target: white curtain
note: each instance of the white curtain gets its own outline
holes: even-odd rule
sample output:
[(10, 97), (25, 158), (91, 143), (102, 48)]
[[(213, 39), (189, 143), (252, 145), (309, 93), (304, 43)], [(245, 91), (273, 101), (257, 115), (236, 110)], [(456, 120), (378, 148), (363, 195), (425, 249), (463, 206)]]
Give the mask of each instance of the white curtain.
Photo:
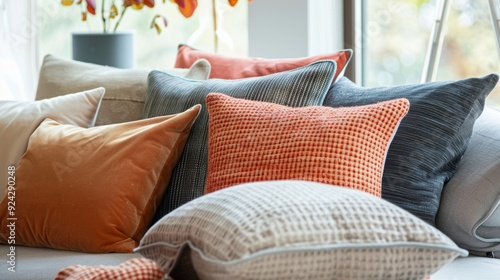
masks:
[(37, 5), (35, 0), (22, 1), (16, 0), (0, 0), (0, 100), (34, 100), (38, 77), (38, 33), (41, 23), (36, 15)]

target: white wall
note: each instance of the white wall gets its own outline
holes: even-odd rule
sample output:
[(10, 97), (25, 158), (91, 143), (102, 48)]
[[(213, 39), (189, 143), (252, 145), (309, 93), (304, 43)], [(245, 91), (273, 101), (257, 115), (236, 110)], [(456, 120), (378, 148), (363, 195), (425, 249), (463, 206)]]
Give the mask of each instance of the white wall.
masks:
[(343, 9), (342, 0), (255, 0), (248, 5), (249, 56), (254, 57), (280, 58), (293, 57), (299, 57), (335, 51), (343, 48)]

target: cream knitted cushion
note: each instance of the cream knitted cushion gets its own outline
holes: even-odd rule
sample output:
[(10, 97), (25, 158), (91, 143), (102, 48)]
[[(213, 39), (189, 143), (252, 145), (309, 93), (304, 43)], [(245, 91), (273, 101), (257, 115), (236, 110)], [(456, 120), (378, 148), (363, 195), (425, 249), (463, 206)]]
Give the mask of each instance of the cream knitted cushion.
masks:
[(423, 279), (458, 256), (466, 256), (467, 252), (459, 248), (441, 232), (404, 210), (375, 196), (356, 190), (305, 181), (268, 181), (238, 185), (209, 194), (183, 205), (164, 217), (147, 232), (136, 251), (156, 261), (174, 279), (184, 279), (183, 275), (194, 275), (193, 270), (200, 279), (391, 279)]

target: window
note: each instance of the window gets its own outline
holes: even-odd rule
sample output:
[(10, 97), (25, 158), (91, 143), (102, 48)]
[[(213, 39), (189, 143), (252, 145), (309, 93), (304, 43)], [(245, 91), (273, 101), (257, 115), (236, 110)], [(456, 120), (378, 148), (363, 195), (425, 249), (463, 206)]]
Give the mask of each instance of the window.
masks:
[[(227, 0), (217, 0), (211, 1), (199, 0), (197, 9), (191, 18), (186, 19), (178, 11), (175, 3), (158, 1), (153, 9), (145, 8), (139, 12), (129, 9), (120, 25), (119, 30), (135, 30), (135, 67), (146, 69), (163, 69), (173, 67), (178, 44), (185, 43), (197, 48), (208, 51), (214, 51), (214, 42), (212, 2), (216, 2), (219, 31), (219, 43), (218, 52), (236, 56), (243, 56), (247, 54), (247, 9), (248, 5), (247, 1), (240, 0), (235, 7), (230, 7)], [(40, 43), (41, 47), (40, 53), (42, 57), (48, 53), (67, 58), (71, 58), (71, 31), (86, 31), (101, 32), (101, 23), (98, 11), (95, 16), (89, 14), (87, 22), (81, 22), (80, 7), (74, 5), (67, 7), (61, 5), (59, 0), (53, 0), (45, 1), (39, 0), (39, 14), (41, 25)], [(158, 13), (166, 16), (168, 20), (168, 26), (158, 35), (155, 30), (149, 28), (151, 20)], [(99, 10), (99, 1), (96, 1)]]
[[(429, 42), (431, 32), (437, 11), (438, 0), (396, 0), (374, 1), (362, 0), (362, 24), (363, 28), (362, 69), (362, 84), (368, 86), (381, 86), (412, 83), (419, 83)], [(436, 80), (447, 80), (478, 76), (499, 72), (499, 57), (489, 7), (487, 0), (452, 0), (448, 20)], [(500, 107), (500, 84), (493, 91), (487, 99), (487, 105), (491, 106)]]

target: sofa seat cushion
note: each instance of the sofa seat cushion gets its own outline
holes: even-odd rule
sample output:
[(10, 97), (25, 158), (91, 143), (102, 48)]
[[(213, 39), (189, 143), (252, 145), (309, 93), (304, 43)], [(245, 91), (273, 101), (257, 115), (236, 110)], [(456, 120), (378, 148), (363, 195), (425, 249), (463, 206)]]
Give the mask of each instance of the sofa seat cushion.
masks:
[(472, 256), (467, 257), (461, 257), (457, 258), (450, 263), (446, 265), (435, 273), (431, 275), (431, 280), (452, 280), (493, 279), (499, 279), (500, 271), (500, 259)]
[[(58, 271), (66, 267), (77, 264), (86, 265), (118, 265), (125, 261), (142, 256), (140, 254), (132, 253), (116, 253), (94, 254), (60, 250), (48, 248), (39, 248), (20, 246), (16, 246), (14, 251), (15, 257), (13, 258), (8, 257), (7, 254), (11, 253), (10, 245), (0, 245), (0, 252), (4, 259), (0, 263), (0, 279), (38, 279), (43, 280), (52, 279), (57, 275)], [(15, 267), (13, 272), (8, 269), (13, 266)], [(6, 257), (9, 261), (5, 261)]]

